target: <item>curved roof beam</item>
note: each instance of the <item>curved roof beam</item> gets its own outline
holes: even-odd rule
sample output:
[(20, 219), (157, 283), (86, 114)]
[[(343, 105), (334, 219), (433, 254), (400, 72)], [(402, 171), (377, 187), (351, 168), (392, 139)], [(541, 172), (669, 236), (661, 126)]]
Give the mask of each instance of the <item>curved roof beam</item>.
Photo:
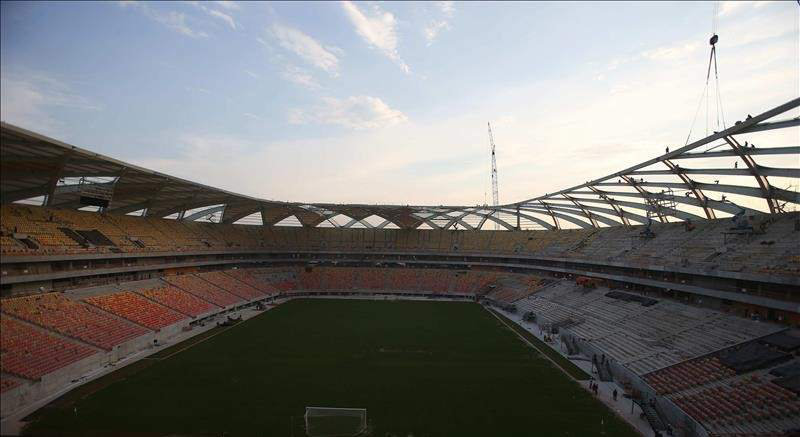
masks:
[(515, 226), (511, 225), (504, 221), (492, 215), (495, 213), (500, 211), (496, 210), (494, 212), (487, 214), (480, 213), (476, 211), (476, 212), (471, 213), (477, 216), (484, 217), (476, 228), (476, 229), (480, 230), (488, 219), (502, 226), (508, 230), (516, 230)]
[[(500, 208), (500, 211), (506, 212), (511, 214), (518, 215), (520, 217), (536, 223), (544, 227), (549, 230), (553, 230), (557, 228), (552, 224), (548, 223), (541, 219), (536, 217), (518, 212), (517, 209), (512, 210), (505, 208)], [(526, 209), (520, 207), (518, 211), (522, 211)], [(539, 213), (541, 212), (535, 211), (530, 211)]]
[(232, 215), (227, 215), (228, 211), (233, 211), (234, 206), (235, 207), (239, 205), (229, 204), (223, 206), (222, 212), (223, 210), (224, 212), (220, 223), (228, 224), (232, 224), (239, 220), (252, 214), (258, 213), (261, 209), (259, 204), (242, 210), (237, 213), (233, 213)]
[(598, 220), (591, 214), (591, 212), (584, 208), (578, 201), (567, 194), (562, 194), (563, 197), (571, 201), (575, 205), (580, 208), (583, 214), (595, 228), (599, 227), (597, 223)]
[[(608, 205), (613, 209), (616, 215), (620, 217), (620, 219), (625, 226), (630, 226), (629, 218), (628, 215), (633, 214), (627, 212), (620, 207), (611, 199), (607, 197), (605, 193), (595, 188), (596, 187), (589, 186), (588, 188), (603, 199), (607, 201)], [(641, 217), (634, 214), (632, 216)]]
[[(633, 178), (627, 175), (621, 176), (621, 180), (625, 180), (626, 184), (632, 186), (636, 191), (640, 193), (641, 197), (653, 208), (647, 211), (652, 212), (656, 214), (658, 218), (662, 223), (667, 221), (663, 214), (663, 209), (659, 207), (656, 201), (653, 197), (653, 193), (651, 193), (643, 188), (642, 187), (642, 183), (637, 181)], [(599, 185), (604, 185), (602, 184), (596, 184)]]
[[(602, 208), (586, 207), (588, 206), (581, 207), (574, 205), (559, 205), (549, 204), (551, 211), (559, 211), (571, 214), (577, 215), (581, 215), (585, 217), (584, 212), (585, 210), (592, 209), (596, 210)], [(598, 222), (605, 224), (609, 226), (616, 226), (620, 225), (620, 222), (614, 220), (600, 215), (593, 214), (594, 219)], [(592, 225), (592, 227), (596, 228), (600, 226)], [(613, 214), (613, 211), (610, 212)], [(542, 207), (535, 207), (538, 208)]]
[[(750, 176), (753, 174), (746, 168), (737, 168), (697, 169), (692, 169), (679, 167), (682, 173), (687, 174), (714, 175)], [(777, 168), (758, 166), (759, 172), (764, 175), (769, 176), (775, 176), (793, 178), (800, 178), (800, 169), (784, 168)], [(675, 173), (670, 170), (643, 170), (633, 172), (629, 175), (634, 175), (638, 176), (645, 175), (669, 175)], [(670, 162), (670, 160), (665, 160), (664, 163)]]
[[(762, 198), (761, 189), (757, 188), (736, 185), (718, 184), (696, 183), (697, 187), (709, 192), (714, 192), (727, 193), (758, 198)], [(689, 191), (690, 187), (683, 183), (655, 182), (637, 182), (638, 185), (647, 187), (670, 188)], [(778, 199), (794, 203), (800, 203), (800, 195), (790, 191), (772, 187), (772, 193)], [(627, 184), (613, 182), (597, 183), (596, 186), (627, 186)]]
[[(743, 207), (727, 202), (723, 202), (711, 199), (707, 199), (707, 205), (716, 211), (720, 211), (732, 214), (738, 213)], [(702, 208), (702, 205), (698, 200), (693, 197), (675, 196), (674, 202)], [(623, 197), (629, 197), (642, 198), (638, 193), (630, 192), (613, 192), (603, 191), (608, 195)], [(607, 203), (603, 200), (595, 199), (589, 199), (581, 198), (585, 202), (600, 202)], [(592, 195), (592, 192), (581, 191), (577, 191), (572, 194), (583, 195)], [(759, 211), (748, 208), (744, 208), (749, 213), (760, 213)], [(629, 204), (623, 201), (622, 204)]]
[[(667, 215), (684, 220), (688, 219), (693, 220), (703, 219), (703, 217), (690, 213), (669, 208), (662, 208), (663, 212), (667, 213)], [(644, 203), (640, 203), (621, 201), (616, 201), (619, 205), (634, 209), (646, 211), (655, 212), (652, 206)], [(600, 199), (582, 199), (580, 200), (588, 202), (592, 201), (596, 202), (607, 203), (607, 201)], [(676, 203), (678, 196), (676, 196)]]
[(553, 212), (551, 209), (549, 204), (539, 199), (538, 203), (543, 206), (548, 212), (548, 213), (553, 221), (556, 228), (560, 230), (561, 229), (560, 224), (557, 217)]
[[(800, 147), (777, 147), (755, 148), (745, 148), (747, 155), (781, 155), (800, 154)], [(719, 157), (730, 157), (739, 156), (739, 154), (733, 150), (723, 150), (721, 151), (686, 153), (670, 158), (674, 160), (681, 159), (708, 158)]]
[(192, 221), (206, 217), (213, 214), (217, 212), (224, 211), (226, 206), (227, 205), (218, 205), (213, 207), (198, 211), (191, 214), (187, 216), (184, 216), (182, 220), (187, 221)]
[[(589, 211), (601, 213), (619, 217), (617, 210), (592, 206), (588, 205), (583, 205), (583, 208)], [(626, 221), (628, 220), (632, 220), (642, 224), (646, 224), (648, 220), (646, 216), (639, 215), (628, 211), (622, 211)], [(577, 208), (575, 205), (550, 204), (549, 206), (567, 208)], [(577, 198), (582, 202), (593, 202), (597, 203), (598, 199)], [(619, 222), (615, 222), (615, 225), (619, 225)], [(605, 200), (603, 203), (607, 203)]]
[[(634, 171), (642, 169), (667, 159), (672, 159), (704, 145), (724, 138), (730, 135), (756, 131), (798, 125), (795, 121), (791, 120), (786, 124), (778, 126), (759, 126), (759, 124), (778, 115), (791, 110), (800, 106), (800, 98), (796, 98), (754, 117), (739, 122), (724, 130), (655, 158), (637, 164), (628, 168), (594, 180), (555, 192), (525, 200), (518, 203), (527, 203), (538, 200), (543, 200), (590, 186), (596, 186), (605, 181), (615, 179), (629, 174)], [(507, 207), (512, 205), (502, 205)]]
[[(467, 210), (453, 210), (446, 212), (440, 212), (428, 218), (430, 219), (434, 219), (438, 217), (444, 217), (450, 220), (441, 228), (448, 229), (452, 226), (457, 223), (462, 225), (468, 230), (474, 230), (473, 226), (463, 221), (463, 218), (468, 215), (471, 214), (474, 209)], [(459, 212), (462, 214), (456, 217), (447, 215), (451, 212)]]
[(763, 196), (767, 203), (770, 213), (781, 212), (781, 207), (777, 200), (773, 198), (773, 192), (766, 176), (761, 170), (758, 165), (751, 156), (747, 154), (737, 140), (731, 136), (727, 136), (723, 138), (739, 156), (742, 159), (752, 175), (755, 178)]
[[(556, 206), (552, 205), (551, 204), (549, 209), (553, 211), (548, 211), (548, 208), (543, 206), (538, 206), (535, 204), (530, 204), (525, 207), (525, 210), (534, 211), (545, 211), (554, 216), (574, 224), (584, 229), (592, 229), (593, 227), (591, 224), (586, 222), (579, 218), (557, 212), (557, 211), (561, 209)], [(565, 212), (569, 212), (576, 215), (582, 215), (573, 211), (563, 211)]]
[(664, 160), (663, 163), (670, 169), (669, 171), (679, 176), (684, 183), (688, 186), (701, 205), (702, 208), (708, 219), (714, 219), (716, 216), (713, 209), (708, 207), (708, 200), (702, 190), (697, 187), (697, 183), (690, 178), (686, 173), (686, 170), (673, 163), (669, 160)]

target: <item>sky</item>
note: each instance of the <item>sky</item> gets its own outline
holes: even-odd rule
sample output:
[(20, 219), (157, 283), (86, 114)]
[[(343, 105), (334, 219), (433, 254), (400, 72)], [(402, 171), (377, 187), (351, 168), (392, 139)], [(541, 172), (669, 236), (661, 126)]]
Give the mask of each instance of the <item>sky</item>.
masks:
[[(310, 202), (473, 205), (491, 202), (487, 122), (491, 122), (496, 144), (501, 203), (523, 200), (609, 174), (684, 144), (705, 83), (710, 34), (715, 30), (721, 38), (717, 46), (721, 98), (728, 125), (800, 96), (800, 6), (795, 2), (662, 2), (602, 3), (318, 2), (256, 3), (226, 2), (1, 2), (1, 119), (8, 122), (121, 160), (216, 187), (266, 199)], [(701, 110), (691, 136), (695, 140), (716, 129)], [(796, 132), (769, 137), (781, 147), (800, 143)], [(796, 168), (800, 163), (778, 163)]]

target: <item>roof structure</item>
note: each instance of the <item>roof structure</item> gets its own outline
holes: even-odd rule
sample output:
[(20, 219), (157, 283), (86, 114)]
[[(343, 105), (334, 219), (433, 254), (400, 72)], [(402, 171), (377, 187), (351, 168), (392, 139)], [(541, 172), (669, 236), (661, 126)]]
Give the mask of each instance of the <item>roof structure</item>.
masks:
[[(498, 224), (501, 230), (528, 229), (557, 229), (563, 226), (586, 228), (672, 221), (712, 219), (741, 213), (777, 213), (800, 205), (796, 182), (800, 179), (800, 147), (797, 143), (755, 147), (742, 139), (758, 133), (800, 127), (800, 117), (774, 120), (778, 116), (799, 107), (800, 99), (794, 99), (761, 114), (739, 122), (727, 129), (615, 173), (552, 193), (505, 205), (431, 206), (308, 203), (275, 201), (246, 196), (157, 172), (88, 151), (6, 123), (2, 123), (0, 196), (3, 204), (36, 199), (45, 206), (82, 209), (81, 195), (91, 189), (108, 192), (111, 200), (104, 212), (114, 214), (133, 214), (189, 220), (206, 220), (210, 217), (221, 223), (235, 223), (255, 217), (260, 224), (270, 226), (289, 223), (309, 227), (319, 226), (416, 229), (421, 228), (474, 230), (494, 228), (483, 226), (490, 222)], [(758, 161), (777, 158), (782, 167), (760, 165)], [(795, 182), (784, 188), (774, 180)], [(700, 166), (684, 167), (697, 162)]]

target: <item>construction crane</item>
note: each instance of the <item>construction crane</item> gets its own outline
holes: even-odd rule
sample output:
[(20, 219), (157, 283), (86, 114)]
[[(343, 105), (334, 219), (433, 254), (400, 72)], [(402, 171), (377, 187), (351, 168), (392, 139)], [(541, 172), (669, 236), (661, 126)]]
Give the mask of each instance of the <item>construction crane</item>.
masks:
[[(499, 204), (498, 174), (497, 170), (495, 149), (496, 149), (494, 141), (490, 123), (487, 122), (488, 128), (489, 139), (491, 150), (491, 172), (493, 204), (495, 208), (491, 215), (495, 216), (496, 212), (496, 208)], [(498, 225), (495, 221), (495, 229), (498, 229)]]

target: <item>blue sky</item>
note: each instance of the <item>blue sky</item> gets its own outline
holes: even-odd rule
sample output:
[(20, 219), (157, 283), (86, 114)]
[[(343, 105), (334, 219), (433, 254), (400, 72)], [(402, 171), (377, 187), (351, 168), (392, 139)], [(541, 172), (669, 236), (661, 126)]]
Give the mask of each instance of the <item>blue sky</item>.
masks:
[[(2, 120), (108, 155), (210, 185), (269, 199), (342, 202), (438, 204), (483, 204), (489, 169), (486, 122), (493, 122), (498, 150), (501, 202), (520, 200), (606, 174), (661, 153), (666, 145), (683, 144), (702, 89), (715, 8), (722, 93), (728, 121), (765, 110), (798, 96), (798, 7), (796, 2), (556, 3), (400, 3), (88, 2), (2, 3)], [(704, 135), (705, 125), (695, 129), (695, 139)], [(775, 141), (799, 141), (795, 138), (775, 136)]]

